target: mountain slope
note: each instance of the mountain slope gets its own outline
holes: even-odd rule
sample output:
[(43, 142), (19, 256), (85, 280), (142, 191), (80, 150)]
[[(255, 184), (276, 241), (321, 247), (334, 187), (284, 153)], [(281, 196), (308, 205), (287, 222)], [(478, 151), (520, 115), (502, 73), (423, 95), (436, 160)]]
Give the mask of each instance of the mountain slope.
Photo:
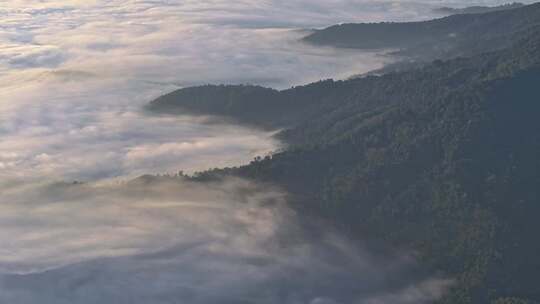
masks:
[[(436, 62), (416, 70), (338, 82), (326, 81), (283, 91), (268, 91), (259, 88), (245, 98), (227, 99), (227, 106), (220, 105), (223, 99), (204, 98), (203, 107), (181, 91), (172, 94), (166, 102), (162, 100), (156, 104), (226, 115), (242, 121), (247, 114), (249, 123), (271, 124), (289, 128), (280, 134), (291, 144), (289, 149), (239, 168), (229, 168), (200, 173), (194, 179), (205, 180), (224, 175), (235, 175), (280, 185), (291, 193), (291, 202), (300, 211), (331, 219), (345, 233), (361, 238), (368, 236), (394, 245), (415, 250), (423, 263), (455, 279), (454, 288), (440, 303), (536, 303), (540, 301), (540, 289), (537, 283), (540, 276), (540, 245), (536, 232), (540, 230), (540, 119), (540, 28), (532, 27), (522, 31), (524, 37), (510, 47), (470, 57)], [(220, 87), (220, 95), (237, 94), (238, 87)], [(204, 88), (195, 88), (196, 94), (203, 94)], [(267, 98), (258, 100), (258, 93)]]
[[(308, 105), (310, 117), (303, 117), (282, 135), (293, 145), (289, 150), (253, 162), (245, 167), (216, 170), (199, 174), (194, 179), (203, 180), (222, 175), (237, 175), (282, 185), (293, 195), (293, 202), (299, 210), (328, 218), (353, 236), (365, 235), (417, 250), (424, 263), (457, 279), (454, 289), (441, 301), (447, 303), (529, 303), (540, 300), (540, 290), (537, 286), (537, 279), (540, 275), (540, 246), (535, 232), (540, 230), (540, 192), (540, 119), (540, 86), (540, 31), (531, 30), (530, 36), (511, 48), (474, 57), (434, 63), (418, 70), (339, 82), (323, 82), (280, 92), (270, 91), (271, 97), (263, 102), (240, 100), (239, 109), (250, 101), (264, 108), (274, 103), (276, 113), (286, 113), (287, 107), (295, 102), (300, 106)], [(300, 114), (293, 111), (289, 119)]]
[(329, 80), (283, 91), (274, 90), (257, 86), (243, 85), (230, 86), (218, 85), (220, 86), (210, 85), (181, 89), (162, 96), (153, 101), (147, 106), (147, 110), (159, 113), (182, 114), (193, 114), (216, 115), (237, 120), (242, 123), (252, 124), (262, 127), (276, 128), (293, 126), (301, 119), (306, 119), (319, 110), (320, 104), (316, 104), (311, 101), (333, 96), (335, 90), (333, 81)]
[[(354, 235), (375, 235), (399, 246), (413, 244), (426, 264), (444, 271), (457, 279), (455, 290), (445, 299), (450, 303), (487, 303), (508, 298), (519, 298), (540, 301), (540, 289), (536, 284), (540, 271), (540, 248), (536, 234), (540, 227), (540, 159), (540, 123), (537, 118), (540, 114), (540, 77), (539, 60), (523, 68), (507, 67), (513, 71), (454, 87), (452, 83), (441, 84), (436, 78), (430, 89), (429, 82), (411, 75), (408, 83), (414, 84), (410, 90), (389, 86), (388, 91), (395, 89), (403, 94), (403, 102), (369, 115), (348, 108), (338, 112), (351, 114), (345, 117), (330, 113), (300, 130), (293, 129), (294, 136), (303, 140), (301, 147), (254, 163), (249, 166), (222, 173), (235, 174), (278, 183), (296, 194), (301, 209), (331, 218)], [(519, 62), (511, 53), (497, 55), (500, 61), (487, 74), (500, 70), (507, 64)], [(426, 97), (406, 99), (419, 88), (419, 83)], [(447, 75), (446, 69), (430, 65), (433, 73), (441, 69), (441, 75)], [(529, 51), (538, 56), (540, 50), (537, 44)], [(460, 63), (456, 61), (447, 63), (449, 69)], [(514, 50), (519, 53), (523, 50), (521, 46)], [(328, 121), (319, 127), (317, 122)]]

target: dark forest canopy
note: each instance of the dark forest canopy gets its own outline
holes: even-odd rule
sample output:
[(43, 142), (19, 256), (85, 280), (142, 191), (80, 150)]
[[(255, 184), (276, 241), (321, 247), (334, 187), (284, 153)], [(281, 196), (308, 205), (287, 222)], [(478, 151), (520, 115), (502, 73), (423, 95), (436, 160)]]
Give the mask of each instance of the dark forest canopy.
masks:
[[(457, 282), (440, 303), (487, 303), (500, 304), (540, 302), (540, 244), (537, 233), (540, 229), (540, 85), (540, 27), (536, 26), (540, 5), (534, 5), (527, 8), (474, 16), (477, 26), (467, 25), (462, 31), (473, 33), (476, 26), (485, 30), (489, 19), (492, 27), (519, 30), (519, 35), (498, 45), (494, 51), (444, 61), (438, 60), (423, 67), (403, 72), (341, 81), (328, 80), (280, 91), (252, 86), (205, 86), (180, 90), (164, 96), (151, 103), (149, 110), (170, 113), (195, 113), (227, 116), (241, 122), (267, 127), (284, 128), (280, 135), (290, 145), (288, 149), (265, 158), (258, 158), (247, 166), (214, 170), (197, 174), (192, 179), (206, 180), (225, 175), (241, 176), (282, 186), (291, 193), (292, 202), (298, 210), (330, 219), (345, 232), (353, 236), (370, 236), (396, 246), (415, 249), (423, 263), (454, 278)], [(452, 18), (443, 22), (463, 21)], [(502, 30), (503, 36), (511, 32)], [(485, 36), (496, 34), (488, 31)]]

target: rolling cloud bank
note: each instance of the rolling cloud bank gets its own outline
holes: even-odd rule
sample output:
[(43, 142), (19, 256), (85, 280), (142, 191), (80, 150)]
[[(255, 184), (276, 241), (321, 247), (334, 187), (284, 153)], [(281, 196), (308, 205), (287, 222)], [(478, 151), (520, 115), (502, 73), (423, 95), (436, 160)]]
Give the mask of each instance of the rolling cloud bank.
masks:
[(355, 303), (424, 303), (439, 298), (451, 285), (451, 281), (420, 269), (410, 253), (383, 254), (341, 236), (314, 219), (305, 219), (286, 206), (287, 195), (279, 189), (242, 180), (230, 179), (202, 185), (178, 179), (131, 179), (144, 174), (187, 172), (244, 164), (254, 157), (283, 148), (270, 132), (250, 129), (202, 117), (149, 115), (141, 110), (143, 105), (157, 96), (180, 87), (208, 83), (250, 83), (282, 88), (326, 78), (344, 78), (381, 67), (393, 59), (381, 52), (361, 52), (304, 45), (298, 41), (308, 30), (341, 22), (422, 20), (436, 17), (433, 9), (440, 6), (497, 5), (506, 1), (389, 1), (367, 0), (297, 1), (210, 1), (90, 0), (40, 1), (14, 0), (0, 2), (0, 256), (0, 302), (17, 304), (108, 303), (306, 303), (310, 304)]
[(109, 185), (73, 184), (53, 184), (3, 187), (3, 197), (10, 202), (1, 204), (0, 222), (3, 244), (0, 255), (0, 301), (8, 303), (279, 303), (423, 303), (439, 297), (452, 283), (448, 280), (428, 275), (417, 266), (413, 257), (403, 253), (389, 255), (372, 252), (354, 244), (316, 222), (303, 219), (286, 206), (286, 194), (267, 185), (257, 185), (244, 180), (231, 179), (205, 184), (195, 183), (168, 178), (157, 179), (146, 177), (124, 184)]

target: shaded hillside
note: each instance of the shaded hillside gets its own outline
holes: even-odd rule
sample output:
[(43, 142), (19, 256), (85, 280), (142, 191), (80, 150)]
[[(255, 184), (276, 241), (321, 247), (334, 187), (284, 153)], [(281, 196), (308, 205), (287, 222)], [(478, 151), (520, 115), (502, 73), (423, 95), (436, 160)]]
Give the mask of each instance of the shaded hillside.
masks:
[(540, 4), (535, 4), (513, 9), (505, 10), (482, 14), (467, 14), (455, 15), (440, 19), (421, 22), (357, 24), (345, 24), (332, 26), (325, 29), (316, 31), (303, 39), (307, 42), (319, 45), (324, 45), (347, 48), (372, 49), (396, 49), (400, 50), (399, 54), (415, 58), (422, 61), (461, 56), (467, 56), (496, 49), (507, 47), (525, 37), (523, 32), (532, 26), (540, 24)]
[(491, 12), (512, 9), (519, 8), (524, 6), (525, 4), (516, 2), (515, 3), (503, 4), (504, 5), (495, 6), (489, 7), (491, 6), (472, 6), (463, 8), (459, 8), (443, 7), (435, 9), (434, 12), (441, 14), (449, 15), (462, 14), (478, 14)]
[(158, 113), (215, 115), (233, 119), (241, 123), (250, 124), (266, 128), (280, 128), (291, 127), (318, 115), (330, 108), (335, 107), (336, 100), (342, 100), (353, 94), (358, 89), (355, 83), (349, 82), (327, 80), (304, 86), (295, 87), (287, 90), (279, 91), (258, 86), (242, 85), (227, 86), (223, 85), (210, 85), (181, 89), (160, 97), (153, 101), (147, 106), (147, 110)]
[[(507, 79), (500, 79), (456, 89), (447, 95), (442, 91), (432, 98), (417, 103), (399, 105), (375, 115), (358, 118), (353, 127), (343, 129), (337, 138), (328, 135), (337, 133), (335, 129), (320, 132), (313, 144), (257, 161), (246, 167), (210, 174), (237, 174), (280, 184), (296, 195), (299, 209), (329, 218), (353, 235), (372, 235), (400, 246), (412, 247), (419, 251), (422, 260), (435, 269), (441, 270), (457, 279), (456, 289), (448, 298), (448, 303), (489, 303), (500, 298), (512, 297), (539, 301), (540, 293), (536, 279), (540, 274), (540, 248), (536, 233), (540, 228), (540, 171), (539, 98), (540, 69), (536, 68), (523, 71)], [(334, 122), (335, 127), (342, 123), (341, 119)]]
[[(204, 180), (223, 175), (237, 175), (282, 185), (293, 195), (293, 202), (300, 211), (328, 218), (352, 236), (370, 236), (393, 244), (415, 249), (423, 263), (456, 279), (455, 287), (440, 303), (534, 303), (540, 300), (540, 289), (537, 283), (540, 276), (540, 246), (536, 233), (540, 228), (540, 132), (540, 86), (540, 30), (530, 28), (527, 38), (508, 49), (444, 62), (438, 61), (419, 70), (338, 82), (327, 81), (280, 92), (268, 91), (270, 96), (262, 102), (253, 98), (229, 100), (242, 113), (242, 107), (252, 102), (250, 113), (260, 111), (277, 114), (276, 121), (281, 121), (284, 115), (293, 126), (281, 134), (293, 145), (289, 150), (252, 162), (249, 166), (216, 170), (198, 174), (195, 179)], [(220, 114), (219, 100), (207, 99), (207, 108), (213, 114)], [(289, 106), (293, 109), (306, 106), (309, 117), (304, 117), (298, 110), (286, 111)], [(256, 118), (267, 124), (273, 117), (256, 114)], [(240, 121), (245, 114), (227, 112)], [(187, 106), (181, 99), (176, 106)], [(233, 92), (239, 87), (229, 87)]]

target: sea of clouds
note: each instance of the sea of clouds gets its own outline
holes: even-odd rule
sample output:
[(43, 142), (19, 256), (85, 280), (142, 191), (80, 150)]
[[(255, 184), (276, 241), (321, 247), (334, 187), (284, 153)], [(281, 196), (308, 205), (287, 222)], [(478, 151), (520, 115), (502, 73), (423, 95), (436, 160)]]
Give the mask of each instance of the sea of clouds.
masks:
[(143, 304), (182, 303), (207, 304), (211, 303), (326, 304), (336, 303), (403, 304), (427, 303), (441, 296), (451, 286), (452, 281), (421, 269), (412, 255), (405, 252), (389, 253), (384, 250), (369, 250), (335, 232), (322, 222), (304, 218), (288, 207), (286, 194), (278, 188), (233, 178), (201, 184), (180, 179), (143, 177), (126, 183), (103, 185), (57, 183), (13, 186), (2, 189), (4, 200), (0, 208), (0, 302), (20, 304), (127, 303)]
[(449, 288), (451, 280), (423, 272), (409, 253), (389, 254), (374, 253), (332, 231), (321, 222), (303, 218), (286, 206), (287, 194), (272, 187), (243, 180), (229, 179), (204, 185), (181, 180), (129, 180), (142, 174), (188, 172), (237, 165), (282, 148), (271, 132), (232, 125), (204, 117), (150, 115), (141, 108), (156, 96), (185, 86), (212, 83), (249, 83), (282, 88), (327, 78), (343, 78), (378, 68), (394, 59), (381, 52), (362, 52), (314, 47), (298, 42), (310, 30), (341, 22), (356, 22), (421, 20), (437, 17), (432, 10), (439, 6), (498, 5), (505, 1), (422, 0), (418, 1), (354, 0), (305, 1), (259, 0), (226, 1), (222, 0), (49, 0), (0, 0), (0, 302), (19, 304), (52, 303), (308, 303), (424, 303), (437, 298)]

